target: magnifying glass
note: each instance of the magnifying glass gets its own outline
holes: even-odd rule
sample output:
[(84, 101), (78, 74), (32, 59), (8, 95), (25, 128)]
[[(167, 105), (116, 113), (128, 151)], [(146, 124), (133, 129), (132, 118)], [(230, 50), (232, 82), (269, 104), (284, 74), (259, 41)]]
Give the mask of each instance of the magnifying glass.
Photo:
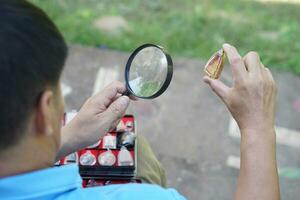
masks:
[(146, 99), (152, 99), (157, 97), (161, 95), (168, 87), (171, 81), (173, 73), (173, 65), (172, 60), (169, 54), (161, 47), (157, 45), (153, 44), (145, 44), (134, 50), (134, 51), (130, 56), (127, 62), (125, 70), (125, 76), (126, 86), (127, 90), (124, 95), (132, 95), (139, 98)]

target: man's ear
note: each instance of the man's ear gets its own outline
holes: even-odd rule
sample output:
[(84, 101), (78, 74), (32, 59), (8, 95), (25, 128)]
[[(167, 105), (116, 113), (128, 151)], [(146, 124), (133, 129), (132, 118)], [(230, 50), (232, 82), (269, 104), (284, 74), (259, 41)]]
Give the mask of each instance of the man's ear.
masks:
[(41, 95), (37, 104), (35, 115), (35, 125), (36, 133), (46, 135), (52, 135), (53, 133), (53, 128), (51, 123), (51, 119), (53, 114), (53, 100), (54, 102), (53, 92), (49, 90), (45, 90)]

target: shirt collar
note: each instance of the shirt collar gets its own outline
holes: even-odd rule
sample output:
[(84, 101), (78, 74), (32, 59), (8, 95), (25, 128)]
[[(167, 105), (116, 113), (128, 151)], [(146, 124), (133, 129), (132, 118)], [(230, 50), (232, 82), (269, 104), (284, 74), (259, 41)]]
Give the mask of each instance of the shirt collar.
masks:
[(31, 172), (9, 177), (7, 177), (0, 179), (0, 184), (1, 198), (8, 199), (12, 197), (16, 198), (20, 197), (24, 198), (32, 198), (37, 197), (41, 195), (53, 195), (67, 191), (73, 190), (77, 188), (81, 187), (82, 181), (78, 171), (79, 171), (77, 164), (71, 164), (59, 167), (53, 167), (36, 171)]

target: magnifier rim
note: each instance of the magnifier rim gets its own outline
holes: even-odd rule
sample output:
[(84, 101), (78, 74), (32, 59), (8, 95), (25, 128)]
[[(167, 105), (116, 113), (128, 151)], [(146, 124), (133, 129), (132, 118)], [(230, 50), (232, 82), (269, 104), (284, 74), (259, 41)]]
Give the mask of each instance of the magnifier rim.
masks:
[[(157, 97), (164, 93), (168, 87), (172, 79), (173, 71), (173, 63), (171, 57), (166, 51), (163, 47), (154, 44), (148, 43), (146, 44), (144, 44), (135, 49), (131, 55), (130, 56), (126, 64), (125, 73), (125, 77), (126, 87), (129, 92), (133, 95), (139, 98), (146, 99), (152, 99)], [(129, 73), (132, 62), (135, 57), (142, 49), (146, 48), (149, 47), (155, 47), (161, 50), (165, 56), (167, 60), (167, 75), (166, 79), (161, 87), (157, 92), (150, 96), (146, 97), (136, 95), (133, 91), (129, 84)]]

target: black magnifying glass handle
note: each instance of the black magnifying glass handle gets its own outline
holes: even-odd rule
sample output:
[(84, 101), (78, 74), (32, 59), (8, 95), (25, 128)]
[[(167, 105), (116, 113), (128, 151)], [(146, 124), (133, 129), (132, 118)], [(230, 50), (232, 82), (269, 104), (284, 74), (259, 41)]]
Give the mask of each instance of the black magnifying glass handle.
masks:
[(131, 94), (131, 93), (127, 88), (126, 91), (121, 95), (124, 96), (130, 96)]

